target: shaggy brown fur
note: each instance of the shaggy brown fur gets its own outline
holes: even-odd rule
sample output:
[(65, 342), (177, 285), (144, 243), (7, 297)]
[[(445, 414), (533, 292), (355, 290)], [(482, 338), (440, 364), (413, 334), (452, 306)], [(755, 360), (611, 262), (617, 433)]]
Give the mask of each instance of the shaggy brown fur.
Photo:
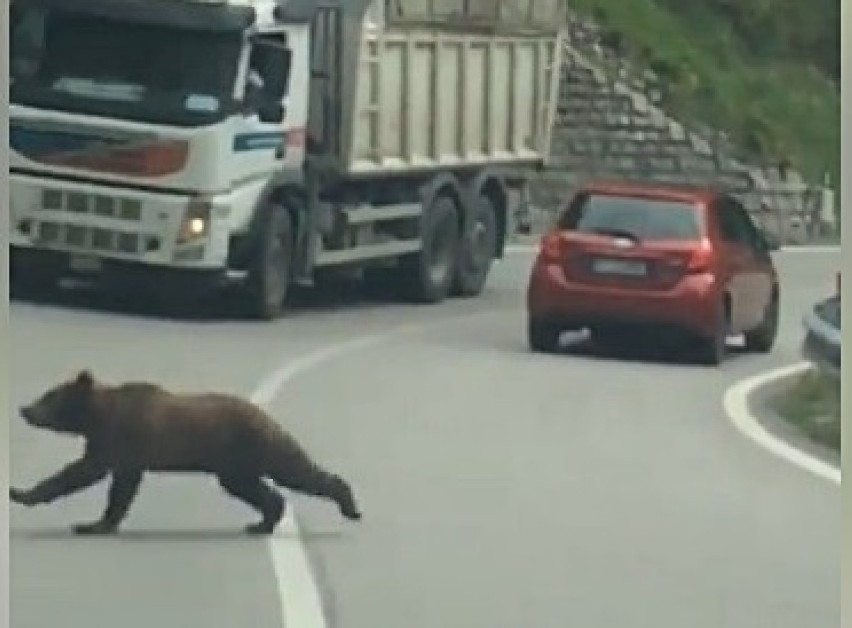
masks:
[(96, 381), (89, 371), (81, 371), (75, 379), (51, 388), (32, 404), (21, 409), (22, 416), (32, 426), (60, 433), (83, 436), (87, 442), (83, 456), (29, 490), (10, 489), (11, 500), (29, 506), (47, 503), (89, 487), (111, 474), (111, 481), (106, 508), (99, 521), (73, 526), (78, 534), (104, 534), (116, 532), (134, 500), (145, 472), (202, 472), (216, 475), (223, 490), (248, 504), (262, 515), (261, 521), (245, 528), (251, 534), (270, 534), (284, 515), (285, 498), (262, 480), (268, 476), (276, 485), (334, 501), (345, 518), (361, 519), (348, 482), (316, 465), (292, 436), (255, 405), (236, 397), (222, 394), (177, 395), (150, 383), (128, 383), (110, 387)]

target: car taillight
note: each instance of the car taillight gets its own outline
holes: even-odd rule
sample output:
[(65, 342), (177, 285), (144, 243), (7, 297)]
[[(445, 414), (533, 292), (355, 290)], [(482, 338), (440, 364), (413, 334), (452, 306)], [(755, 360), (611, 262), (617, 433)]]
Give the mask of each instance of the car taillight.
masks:
[(699, 246), (693, 252), (687, 264), (686, 269), (686, 273), (701, 273), (710, 270), (712, 266), (714, 252), (711, 243), (707, 240), (702, 240)]
[(540, 246), (539, 256), (543, 261), (550, 262), (559, 262), (563, 261), (565, 250), (565, 242), (562, 238), (560, 232), (553, 232), (547, 234), (542, 238)]

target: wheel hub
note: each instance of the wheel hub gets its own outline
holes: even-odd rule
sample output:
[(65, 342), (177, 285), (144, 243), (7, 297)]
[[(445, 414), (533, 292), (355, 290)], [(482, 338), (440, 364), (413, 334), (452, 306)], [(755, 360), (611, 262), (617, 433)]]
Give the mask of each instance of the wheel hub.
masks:
[(449, 271), (453, 261), (452, 232), (452, 225), (448, 218), (444, 218), (436, 227), (429, 250), (431, 262), (430, 267), (430, 275), (433, 282), (438, 283), (442, 282)]
[(474, 263), (478, 266), (485, 264), (489, 259), (491, 252), (489, 249), (491, 243), (489, 237), (489, 231), (484, 221), (478, 220), (474, 225), (471, 234), (471, 250)]

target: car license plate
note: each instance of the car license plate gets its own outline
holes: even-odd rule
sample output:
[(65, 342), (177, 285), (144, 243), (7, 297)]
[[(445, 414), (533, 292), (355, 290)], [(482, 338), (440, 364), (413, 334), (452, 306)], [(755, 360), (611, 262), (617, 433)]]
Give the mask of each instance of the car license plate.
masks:
[(92, 274), (99, 273), (102, 268), (102, 260), (96, 256), (84, 255), (71, 255), (69, 259), (69, 266), (72, 271), (81, 273)]
[(623, 275), (637, 277), (645, 276), (647, 272), (646, 264), (644, 262), (628, 260), (602, 259), (595, 259), (592, 264), (592, 271), (597, 274), (616, 275)]

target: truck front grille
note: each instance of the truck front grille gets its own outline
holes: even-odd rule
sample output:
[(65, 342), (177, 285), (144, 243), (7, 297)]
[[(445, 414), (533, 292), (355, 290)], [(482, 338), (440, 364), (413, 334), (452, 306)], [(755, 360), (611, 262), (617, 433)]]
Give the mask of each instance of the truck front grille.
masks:
[[(161, 248), (161, 239), (157, 235), (140, 233), (142, 217), (142, 202), (136, 199), (104, 194), (48, 188), (43, 188), (41, 192), (36, 212), (31, 217), (18, 223), (19, 232), (27, 235), (40, 245), (56, 249), (119, 255), (124, 256), (140, 256), (146, 253), (155, 252)], [(111, 228), (107, 228), (78, 224), (83, 216), (95, 216), (109, 220)]]
[(94, 251), (104, 253), (116, 253), (126, 255), (138, 255), (159, 250), (161, 243), (159, 237), (151, 235), (50, 221), (41, 221), (37, 223), (36, 238), (39, 244), (50, 247), (65, 248)]
[(136, 199), (117, 197), (73, 191), (65, 191), (53, 189), (43, 189), (41, 196), (41, 208), (48, 211), (63, 211), (75, 214), (93, 214), (99, 216), (131, 222), (140, 222), (142, 214), (142, 202)]

